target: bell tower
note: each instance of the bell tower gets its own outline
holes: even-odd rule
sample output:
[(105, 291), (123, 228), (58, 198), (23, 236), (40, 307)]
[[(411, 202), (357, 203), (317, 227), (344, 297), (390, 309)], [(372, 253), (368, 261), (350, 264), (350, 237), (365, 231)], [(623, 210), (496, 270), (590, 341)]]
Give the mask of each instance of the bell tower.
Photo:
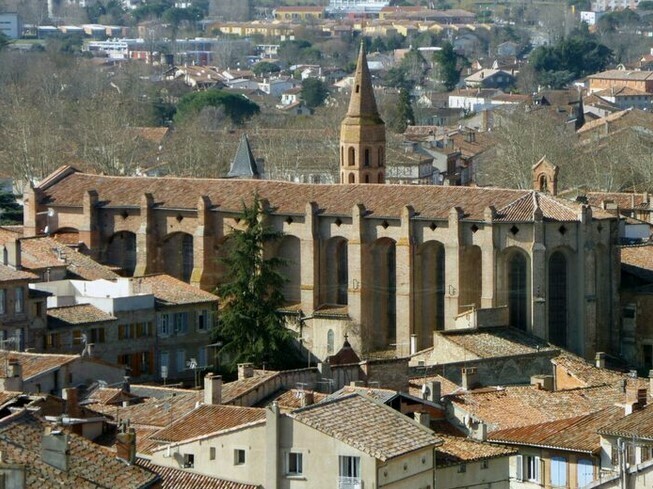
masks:
[(340, 139), (340, 184), (377, 183), (385, 183), (385, 149), (386, 142), (385, 125), (378, 112), (363, 44), (361, 43), (351, 96), (347, 114), (341, 124)]

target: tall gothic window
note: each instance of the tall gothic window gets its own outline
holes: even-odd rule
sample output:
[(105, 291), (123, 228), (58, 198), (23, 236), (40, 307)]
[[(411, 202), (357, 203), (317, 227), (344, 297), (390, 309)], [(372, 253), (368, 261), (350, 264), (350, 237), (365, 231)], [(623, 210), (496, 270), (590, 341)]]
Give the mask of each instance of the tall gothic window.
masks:
[(348, 152), (348, 165), (350, 166), (354, 166), (355, 164), (355, 148), (353, 147), (349, 147)]
[(568, 282), (567, 271), (567, 259), (563, 253), (558, 251), (553, 253), (549, 261), (548, 313), (549, 319), (549, 341), (554, 344), (562, 347), (566, 347), (567, 341), (567, 316), (568, 312), (567, 301)]
[(191, 277), (194, 263), (193, 248), (193, 236), (189, 234), (184, 234), (182, 244), (182, 280), (186, 282), (190, 282)]
[(527, 328), (527, 260), (523, 253), (515, 253), (510, 259), (508, 265), (508, 282), (509, 292), (508, 296), (509, 314), (509, 321), (511, 326), (524, 330)]

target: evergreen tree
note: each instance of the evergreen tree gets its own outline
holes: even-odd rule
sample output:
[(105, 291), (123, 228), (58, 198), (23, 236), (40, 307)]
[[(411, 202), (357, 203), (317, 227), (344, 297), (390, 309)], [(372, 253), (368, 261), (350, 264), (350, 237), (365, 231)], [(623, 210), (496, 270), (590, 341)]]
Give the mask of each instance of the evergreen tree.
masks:
[(460, 70), (458, 67), (458, 56), (455, 52), (451, 43), (447, 42), (443, 44), (442, 49), (434, 54), (434, 61), (439, 64), (440, 76), (442, 82), (447, 91), (453, 90), (460, 79)]
[(307, 78), (302, 84), (301, 97), (308, 108), (315, 108), (323, 104), (329, 94), (329, 92), (326, 84), (317, 78)]
[(11, 192), (0, 190), (0, 225), (13, 225), (22, 224), (23, 220), (23, 210), (22, 206), (18, 204)]
[(230, 250), (227, 256), (222, 260), (226, 267), (229, 281), (218, 287), (218, 294), (223, 305), (219, 317), (219, 325), (216, 332), (216, 338), (224, 343), (223, 351), (232, 369), (237, 363), (250, 362), (260, 365), (264, 362), (273, 368), (282, 367), (294, 359), (293, 355), (288, 356), (288, 352), (295, 352), (290, 341), (294, 334), (285, 327), (284, 320), (279, 311), (283, 304), (284, 298), (281, 289), (286, 279), (277, 271), (284, 261), (276, 257), (264, 258), (264, 249), (267, 244), (277, 241), (282, 237), (282, 233), (271, 229), (266, 223), (266, 211), (256, 194), (250, 207), (244, 204), (240, 222), (244, 224), (243, 229), (232, 229), (230, 236)]

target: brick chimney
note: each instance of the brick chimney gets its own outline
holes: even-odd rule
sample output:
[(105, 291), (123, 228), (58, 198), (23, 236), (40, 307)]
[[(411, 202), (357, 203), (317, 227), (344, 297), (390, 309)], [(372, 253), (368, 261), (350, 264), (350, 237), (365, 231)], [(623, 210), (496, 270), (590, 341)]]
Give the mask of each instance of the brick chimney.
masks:
[(204, 385), (204, 403), (208, 405), (217, 405), (221, 404), (221, 400), (222, 378), (220, 375), (215, 375), (210, 373), (205, 376)]
[(117, 458), (125, 461), (131, 465), (135, 463), (136, 459), (136, 436), (134, 428), (128, 426), (128, 423), (121, 423), (120, 431), (116, 436), (116, 454)]
[(300, 400), (301, 407), (304, 407), (309, 406), (314, 404), (314, 392), (312, 391), (301, 391), (301, 395)]
[(70, 388), (64, 388), (62, 391), (62, 398), (66, 401), (65, 412), (69, 417), (74, 418), (81, 418), (82, 412), (79, 403), (78, 396), (78, 392), (77, 388), (74, 387)]
[(243, 364), (238, 364), (237, 369), (238, 367), (238, 380), (242, 380), (244, 379), (253, 377), (254, 373), (254, 368), (252, 363), (241, 363)]
[(463, 367), (462, 370), (462, 387), (466, 390), (470, 390), (480, 385), (478, 379), (478, 373), (476, 367)]
[(603, 352), (597, 352), (595, 358), (595, 364), (596, 368), (605, 368), (606, 354)]

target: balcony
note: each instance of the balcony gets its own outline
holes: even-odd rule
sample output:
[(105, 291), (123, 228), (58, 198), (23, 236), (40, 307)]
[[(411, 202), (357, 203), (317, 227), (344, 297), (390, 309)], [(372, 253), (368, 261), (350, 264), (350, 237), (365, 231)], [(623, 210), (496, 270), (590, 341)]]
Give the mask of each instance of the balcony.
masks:
[(360, 478), (354, 477), (338, 477), (338, 489), (363, 489), (363, 482)]

